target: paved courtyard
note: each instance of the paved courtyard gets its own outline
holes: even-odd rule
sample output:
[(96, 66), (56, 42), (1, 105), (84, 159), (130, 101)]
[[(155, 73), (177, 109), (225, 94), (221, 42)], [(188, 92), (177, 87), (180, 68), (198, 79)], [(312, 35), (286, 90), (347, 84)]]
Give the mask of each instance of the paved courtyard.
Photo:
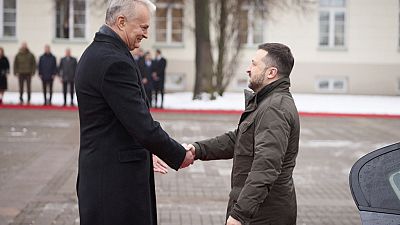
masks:
[[(26, 225), (30, 224), (47, 225), (53, 224), (74, 225), (79, 223), (75, 185), (79, 139), (79, 125), (77, 111), (69, 111), (8, 110), (0, 109), (0, 225)], [(300, 150), (294, 176), (297, 192), (299, 225), (357, 225), (361, 224), (348, 187), (348, 174), (353, 163), (364, 154), (380, 147), (399, 141), (400, 127), (400, 119), (336, 118), (323, 117), (301, 117), (302, 128)], [(157, 175), (156, 180), (159, 225), (201, 225), (224, 224), (225, 212), (230, 183), (231, 160), (208, 162), (197, 162), (191, 167), (178, 172), (171, 171), (166, 175)], [(175, 114), (163, 113), (153, 115), (171, 135), (179, 141), (188, 143), (217, 135), (236, 127), (239, 115), (217, 115)]]

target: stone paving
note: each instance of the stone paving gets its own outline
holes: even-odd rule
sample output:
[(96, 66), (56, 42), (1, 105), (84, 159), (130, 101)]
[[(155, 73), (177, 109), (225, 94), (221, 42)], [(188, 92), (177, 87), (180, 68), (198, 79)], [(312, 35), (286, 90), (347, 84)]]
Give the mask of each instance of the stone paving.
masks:
[[(0, 225), (26, 225), (31, 224), (48, 225), (53, 224), (78, 225), (79, 221), (75, 187), (79, 134), (79, 125), (77, 112), (71, 111), (6, 110), (2, 109), (0, 113)], [(391, 119), (343, 118), (313, 117), (302, 117), (301, 147), (294, 176), (296, 186), (298, 205), (298, 225), (357, 225), (361, 224), (348, 187), (348, 174), (353, 163), (361, 156), (375, 149), (399, 141), (400, 120)], [(158, 207), (158, 219), (160, 225), (203, 225), (224, 224), (226, 204), (229, 192), (230, 180), (231, 160), (222, 160), (209, 162), (197, 162), (190, 168), (176, 172), (171, 170), (167, 175), (156, 175), (156, 183)], [(236, 127), (239, 115), (196, 115), (163, 113), (153, 115), (171, 135), (179, 141), (188, 143), (217, 135)]]

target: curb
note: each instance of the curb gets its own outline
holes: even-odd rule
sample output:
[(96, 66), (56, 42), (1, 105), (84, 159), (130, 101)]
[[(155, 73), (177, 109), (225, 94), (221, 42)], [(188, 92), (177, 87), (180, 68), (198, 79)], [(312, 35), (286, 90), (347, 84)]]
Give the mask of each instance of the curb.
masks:
[[(325, 117), (348, 118), (371, 118), (394, 119), (400, 119), (400, 115), (388, 114), (372, 114), (350, 113), (333, 113), (317, 112), (319, 113), (311, 112), (299, 112), (300, 117)], [(194, 110), (186, 109), (168, 109), (152, 108), (150, 112), (157, 113), (161, 113), (184, 114), (197, 114), (220, 115), (239, 115), (244, 111), (238, 110), (204, 110), (192, 109)], [(78, 107), (76, 106), (61, 106), (55, 105), (51, 106), (31, 105), (6, 104), (5, 104), (0, 105), (0, 109), (5, 109), (28, 110), (44, 110), (67, 111), (77, 111)]]

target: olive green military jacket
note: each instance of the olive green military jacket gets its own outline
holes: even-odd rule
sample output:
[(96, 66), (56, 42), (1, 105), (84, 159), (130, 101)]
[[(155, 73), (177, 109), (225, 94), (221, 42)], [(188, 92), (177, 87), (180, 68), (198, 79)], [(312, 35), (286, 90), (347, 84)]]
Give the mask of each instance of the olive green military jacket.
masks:
[(265, 87), (255, 95), (247, 93), (246, 108), (240, 119), (238, 127), (235, 131), (229, 132), (217, 137), (193, 143), (196, 148), (196, 159), (205, 160), (233, 159), (233, 166), (231, 176), (231, 189), (226, 217), (232, 216), (243, 224), (281, 225), (291, 225), (296, 223), (297, 208), (295, 190), (292, 177), (293, 171), (298, 153), (300, 126), (298, 113), (293, 99), (289, 91), (290, 82), (289, 78), (281, 78)]

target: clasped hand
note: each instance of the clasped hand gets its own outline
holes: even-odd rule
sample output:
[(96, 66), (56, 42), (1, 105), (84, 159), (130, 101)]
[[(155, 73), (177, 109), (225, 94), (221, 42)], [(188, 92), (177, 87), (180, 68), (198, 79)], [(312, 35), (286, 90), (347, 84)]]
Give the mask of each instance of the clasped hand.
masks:
[(186, 150), (186, 155), (184, 160), (180, 168), (185, 168), (193, 164), (194, 163), (195, 153), (195, 147), (191, 144), (188, 145), (188, 144), (183, 143), (182, 145)]
[[(186, 153), (185, 158), (180, 167), (181, 168), (185, 168), (193, 164), (194, 162), (195, 152), (195, 148), (192, 144), (188, 144), (190, 145), (184, 143), (184, 144), (181, 145), (186, 149)], [(154, 172), (158, 172), (159, 173), (164, 174), (168, 173), (168, 165), (163, 161), (155, 155), (153, 153), (153, 168)]]

